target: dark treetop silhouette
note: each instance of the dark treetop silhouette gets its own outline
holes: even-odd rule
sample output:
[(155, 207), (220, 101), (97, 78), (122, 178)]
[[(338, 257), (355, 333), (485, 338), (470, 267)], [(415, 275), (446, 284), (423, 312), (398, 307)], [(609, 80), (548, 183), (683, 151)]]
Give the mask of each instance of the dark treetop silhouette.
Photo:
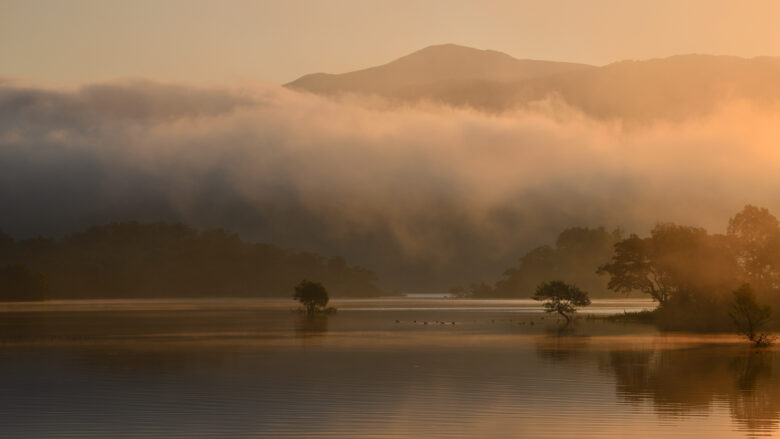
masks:
[(307, 280), (302, 280), (294, 289), (293, 298), (301, 303), (304, 307), (308, 315), (313, 315), (319, 312), (325, 311), (329, 300), (329, 296), (325, 287), (319, 282), (315, 282)]
[(615, 252), (610, 262), (600, 267), (599, 272), (610, 276), (609, 288), (620, 293), (639, 291), (648, 295), (659, 303), (654, 319), (662, 328), (712, 331), (731, 329), (729, 314), (735, 297), (733, 293), (742, 284), (749, 283), (756, 293), (755, 298), (746, 296), (742, 287), (736, 297), (737, 302), (743, 304), (756, 301), (772, 304), (780, 304), (780, 226), (776, 218), (765, 209), (748, 205), (730, 220), (727, 235), (709, 234), (705, 229), (671, 224), (658, 224), (648, 238), (643, 238), (633, 235), (615, 245)]
[[(383, 293), (376, 285), (377, 277), (373, 272), (361, 267), (351, 266), (341, 257), (326, 258), (320, 255), (281, 248), (268, 244), (244, 242), (236, 235), (220, 229), (199, 231), (181, 224), (143, 224), (131, 222), (97, 226), (58, 240), (42, 237), (16, 241), (0, 235), (0, 267), (13, 263), (22, 263), (45, 276), (50, 286), (49, 296), (54, 299), (85, 298), (215, 297), (229, 297), (288, 296), (290, 287), (304, 278), (317, 278), (328, 284), (336, 296), (377, 296)], [(17, 289), (13, 292), (3, 288), (0, 300), (37, 300), (42, 298), (39, 292), (28, 296)]]
[(733, 292), (734, 298), (729, 315), (732, 319), (739, 333), (743, 335), (757, 347), (764, 347), (769, 345), (773, 341), (768, 334), (760, 332), (767, 324), (771, 317), (771, 307), (767, 305), (760, 305), (756, 302), (755, 293), (749, 284), (743, 284), (741, 287)]
[[(731, 331), (733, 327), (730, 315), (734, 301), (733, 291), (746, 282), (754, 289), (756, 307), (780, 306), (780, 223), (767, 209), (747, 205), (728, 222), (727, 234), (710, 234), (704, 228), (666, 223), (658, 223), (646, 238), (633, 234), (623, 239), (618, 231), (608, 233), (602, 228), (594, 229), (570, 228), (561, 233), (555, 245), (538, 247), (522, 257), (518, 266), (506, 270), (504, 277), (494, 284), (476, 283), (467, 288), (454, 288), (452, 292), (461, 297), (528, 297), (533, 289), (529, 285), (556, 279), (570, 283), (584, 282), (590, 292), (608, 289), (621, 294), (646, 294), (658, 303), (658, 309), (649, 317), (646, 313), (636, 317), (653, 321), (664, 329), (707, 331)], [(770, 321), (771, 328), (778, 328), (778, 321)]]
[(591, 302), (587, 293), (575, 286), (559, 281), (552, 281), (540, 284), (537, 288), (533, 299), (540, 301), (545, 300), (543, 305), (547, 313), (557, 313), (565, 318), (567, 325), (571, 322), (572, 316), (576, 311), (576, 307), (588, 306)]
[(466, 288), (460, 287), (451, 289), (455, 295), (478, 298), (496, 298), (529, 297), (540, 283), (555, 279), (580, 286), (596, 297), (610, 297), (614, 295), (607, 288), (607, 279), (596, 273), (597, 268), (614, 254), (613, 246), (622, 238), (618, 230), (609, 232), (602, 227), (596, 228), (573, 227), (566, 229), (559, 234), (553, 246), (545, 245), (534, 248), (521, 257), (518, 264), (505, 270), (501, 279), (492, 285), (484, 283), (473, 284)]

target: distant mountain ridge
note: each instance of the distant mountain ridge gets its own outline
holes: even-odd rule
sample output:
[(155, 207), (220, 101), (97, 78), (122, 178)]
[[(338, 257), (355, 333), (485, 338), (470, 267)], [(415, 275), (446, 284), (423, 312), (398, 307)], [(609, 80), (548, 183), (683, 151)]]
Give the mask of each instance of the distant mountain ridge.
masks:
[(600, 67), (573, 63), (517, 59), (500, 52), (447, 44), (428, 47), (383, 65), (342, 74), (318, 73), (304, 76), (284, 86), (291, 89), (329, 96), (348, 94), (377, 95), (399, 103), (415, 102), (424, 100), (457, 106), (466, 106), (488, 111), (502, 111), (523, 107), (550, 98), (558, 99), (594, 117), (642, 120), (682, 118), (704, 114), (715, 109), (724, 102), (736, 99), (763, 104), (780, 102), (780, 57), (743, 58), (731, 56), (697, 55), (683, 55), (640, 61), (620, 61)]
[(583, 64), (517, 59), (498, 51), (477, 49), (451, 44), (444, 44), (425, 48), (381, 66), (340, 74), (317, 73), (304, 76), (284, 86), (324, 94), (333, 94), (341, 92), (355, 92), (384, 94), (402, 92), (407, 89), (428, 85), (474, 81), (509, 82), (547, 76), (567, 71), (594, 68)]

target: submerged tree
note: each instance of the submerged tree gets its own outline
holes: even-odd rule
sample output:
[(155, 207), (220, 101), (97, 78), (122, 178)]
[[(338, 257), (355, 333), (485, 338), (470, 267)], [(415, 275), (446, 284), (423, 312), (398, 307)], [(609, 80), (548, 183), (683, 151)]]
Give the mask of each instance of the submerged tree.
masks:
[(731, 310), (729, 314), (733, 321), (739, 333), (745, 336), (757, 347), (761, 347), (768, 346), (772, 340), (766, 333), (760, 332), (766, 325), (769, 321), (771, 317), (771, 307), (767, 305), (761, 305), (757, 303), (753, 289), (749, 284), (744, 284), (733, 292), (734, 297)]
[(551, 313), (555, 312), (566, 318), (566, 324), (570, 324), (572, 316), (576, 311), (576, 307), (580, 307), (590, 305), (591, 301), (586, 292), (573, 285), (567, 284), (561, 281), (553, 281), (540, 284), (537, 288), (533, 299), (539, 301), (545, 300), (544, 307), (547, 313)]
[(294, 299), (299, 301), (304, 307), (308, 315), (313, 315), (324, 310), (329, 300), (329, 296), (325, 287), (319, 282), (314, 282), (306, 280), (302, 280), (295, 288), (293, 296)]

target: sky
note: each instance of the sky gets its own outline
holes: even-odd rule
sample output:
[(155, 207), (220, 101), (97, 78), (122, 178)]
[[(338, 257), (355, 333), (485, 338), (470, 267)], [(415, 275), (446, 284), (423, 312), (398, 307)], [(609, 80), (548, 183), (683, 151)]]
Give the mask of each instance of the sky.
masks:
[(625, 59), (647, 59), (687, 53), (702, 53), (744, 56), (780, 56), (780, 1), (676, 0), (629, 1), (617, 0), (474, 1), (292, 0), (275, 1), (249, 0), (137, 0), (129, 1), (73, 0), (0, 0), (0, 77), (65, 85), (139, 77), (168, 81), (227, 83), (240, 80), (286, 83), (310, 72), (339, 73), (384, 63), (430, 45), (448, 43), (501, 51), (518, 58), (558, 60), (601, 65)]

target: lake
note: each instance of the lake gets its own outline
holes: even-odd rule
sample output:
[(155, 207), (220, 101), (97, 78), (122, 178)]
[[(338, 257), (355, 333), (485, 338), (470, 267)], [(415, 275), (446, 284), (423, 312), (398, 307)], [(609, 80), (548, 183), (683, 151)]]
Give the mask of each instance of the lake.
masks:
[[(515, 437), (520, 438), (624, 437), (643, 438), (709, 437), (767, 437), (780, 434), (780, 351), (777, 347), (756, 351), (736, 336), (659, 333), (653, 326), (612, 322), (583, 316), (567, 329), (531, 300), (460, 300), (441, 298), (334, 300), (338, 314), (310, 319), (294, 311), (293, 300), (162, 300), (76, 301), (0, 304), (0, 437), (102, 437), (431, 438)], [(647, 300), (596, 300), (587, 312), (596, 315), (653, 308)]]

